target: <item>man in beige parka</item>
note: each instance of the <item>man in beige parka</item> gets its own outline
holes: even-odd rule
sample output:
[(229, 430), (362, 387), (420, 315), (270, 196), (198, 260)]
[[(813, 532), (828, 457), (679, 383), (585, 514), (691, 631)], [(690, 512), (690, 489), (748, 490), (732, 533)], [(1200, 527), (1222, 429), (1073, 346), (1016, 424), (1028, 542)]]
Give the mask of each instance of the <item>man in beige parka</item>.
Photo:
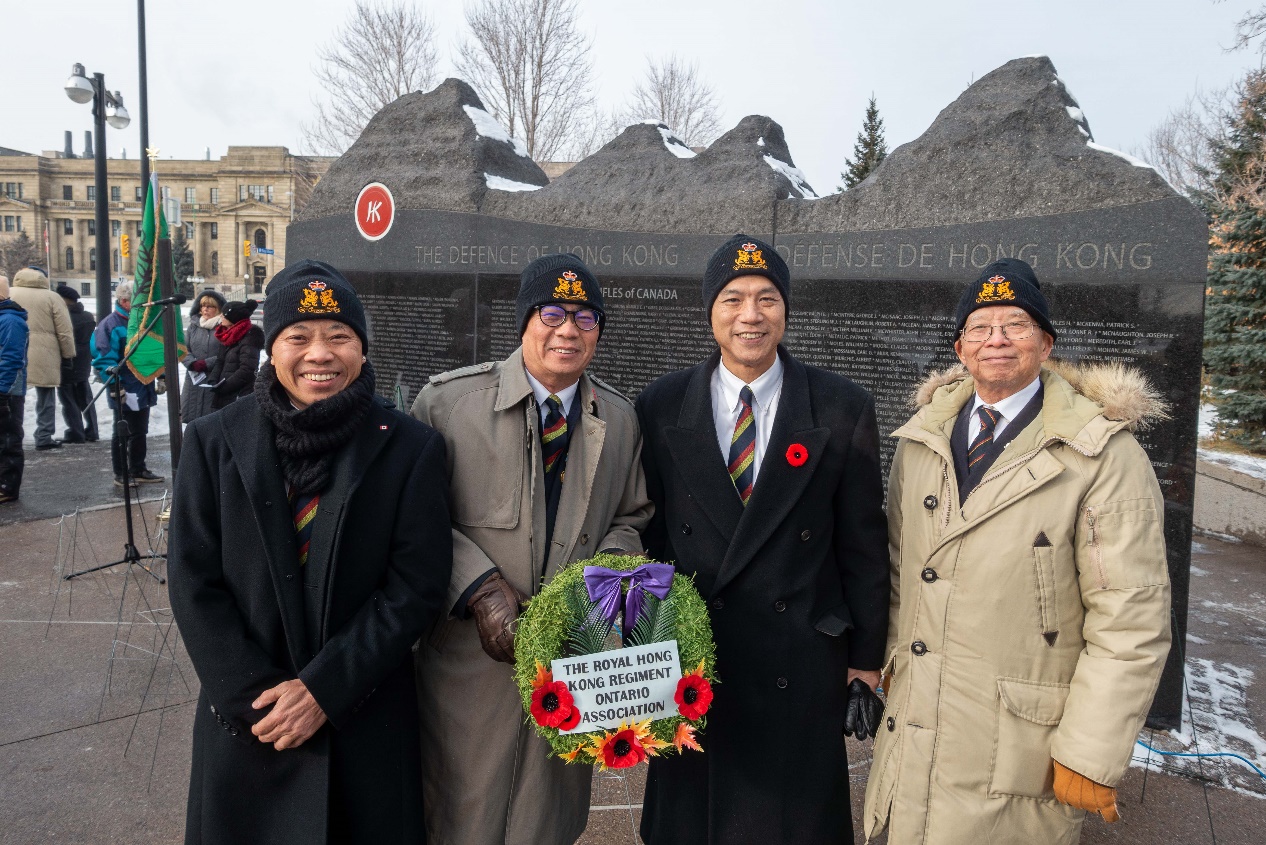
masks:
[(15, 274), (10, 293), (11, 299), (27, 311), (30, 336), (28, 359), (27, 382), (36, 392), (36, 423), (34, 434), (36, 449), (41, 451), (60, 448), (62, 443), (54, 438), (56, 428), (57, 388), (61, 385), (62, 359), (73, 359), (76, 353), (71, 319), (65, 300), (51, 289), (48, 276), (38, 268), (26, 267)]
[(527, 723), (512, 672), (514, 631), (521, 604), (568, 563), (602, 552), (640, 553), (640, 532), (652, 515), (640, 461), (642, 437), (632, 404), (586, 372), (605, 322), (600, 284), (575, 254), (557, 254), (539, 258), (524, 268), (515, 310), (522, 343), (505, 361), (480, 364), (432, 377), (413, 405), (412, 414), (440, 431), (446, 442), (454, 548), (447, 614), (419, 644), (415, 658), (421, 723), (424, 809), (430, 845), (571, 845), (583, 832), (588, 816), (591, 766), (564, 764)]
[(887, 828), (889, 845), (1073, 845), (1087, 810), (1116, 820), (1115, 792), (1155, 692), (1170, 644), (1170, 593), (1163, 535), (1163, 502), (1153, 468), (1131, 431), (1165, 412), (1144, 377), (1120, 364), (1089, 367), (1045, 366), (1056, 335), (1031, 266), (1006, 258), (987, 267), (959, 304), (955, 350), (964, 366), (933, 375), (917, 394), (918, 413), (893, 435), (900, 439), (890, 474), (888, 498), (892, 590), (884, 722), (877, 737), (864, 814), (867, 839)]

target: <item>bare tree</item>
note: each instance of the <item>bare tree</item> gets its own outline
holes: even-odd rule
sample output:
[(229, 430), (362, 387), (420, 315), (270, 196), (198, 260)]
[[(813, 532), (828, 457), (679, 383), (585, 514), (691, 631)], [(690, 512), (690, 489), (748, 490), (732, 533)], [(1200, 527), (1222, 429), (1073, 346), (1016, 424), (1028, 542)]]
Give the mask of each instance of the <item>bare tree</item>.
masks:
[(1133, 154), (1152, 165), (1179, 191), (1191, 197), (1208, 193), (1213, 187), (1213, 176), (1216, 170), (1215, 142), (1225, 130), (1229, 91), (1223, 90), (1194, 94), (1181, 106), (1171, 111), (1162, 122), (1150, 130), (1142, 147), (1133, 150)]
[(578, 29), (578, 11), (574, 0), (481, 0), (466, 8), (465, 16), (472, 36), (460, 46), (456, 63), (459, 72), (477, 89), (490, 112), (506, 126), (512, 137), (521, 138), (531, 158), (541, 161), (588, 150), (578, 149), (593, 143), (578, 136), (576, 130), (591, 125), (595, 104), (591, 86), (590, 38)]
[[(1266, 7), (1260, 7), (1256, 10), (1248, 12), (1236, 23), (1236, 41), (1230, 49), (1232, 51), (1247, 48), (1256, 40), (1266, 34)], [(1266, 42), (1263, 42), (1258, 48), (1266, 52)]]
[(714, 89), (700, 77), (696, 63), (688, 63), (674, 55), (660, 61), (648, 58), (646, 76), (634, 89), (625, 112), (629, 122), (645, 119), (663, 120), (689, 147), (707, 146), (721, 133), (721, 127)]
[(368, 122), (380, 109), (407, 93), (429, 89), (435, 82), (437, 57), (433, 22), (414, 3), (400, 0), (384, 5), (363, 0), (356, 0), (353, 10), (330, 42), (320, 48), (317, 54), (320, 64), (314, 69), (325, 99), (316, 103), (317, 113), (314, 122), (304, 127), (304, 139), (314, 152), (339, 155), (355, 141)]

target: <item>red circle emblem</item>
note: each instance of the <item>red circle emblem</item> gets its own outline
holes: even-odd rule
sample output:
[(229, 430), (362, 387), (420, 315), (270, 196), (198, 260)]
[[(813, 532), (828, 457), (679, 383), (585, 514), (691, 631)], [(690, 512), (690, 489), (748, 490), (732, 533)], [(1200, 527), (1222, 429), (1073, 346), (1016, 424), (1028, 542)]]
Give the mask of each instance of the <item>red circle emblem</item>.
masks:
[(808, 458), (808, 451), (802, 444), (794, 443), (787, 449), (786, 456), (788, 463), (794, 467), (799, 467), (805, 464)]
[(375, 182), (365, 186), (358, 195), (355, 205), (354, 212), (356, 225), (361, 235), (371, 241), (379, 240), (388, 233), (394, 220), (394, 200), (390, 191), (384, 184)]

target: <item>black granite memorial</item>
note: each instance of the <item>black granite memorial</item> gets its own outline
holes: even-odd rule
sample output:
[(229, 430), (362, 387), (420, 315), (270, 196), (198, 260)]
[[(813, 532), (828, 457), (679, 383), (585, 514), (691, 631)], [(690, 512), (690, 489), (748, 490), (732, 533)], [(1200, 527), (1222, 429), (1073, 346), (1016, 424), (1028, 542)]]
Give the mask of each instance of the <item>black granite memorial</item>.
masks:
[[(885, 436), (909, 417), (908, 396), (929, 371), (953, 364), (952, 313), (962, 287), (997, 257), (1020, 257), (1034, 266), (1051, 303), (1059, 338), (1054, 354), (1071, 360), (1122, 361), (1138, 367), (1162, 389), (1173, 418), (1140, 436), (1164, 489), (1177, 644), (1186, 631), (1207, 230), (1203, 215), (1145, 164), (1095, 144), (1087, 121), (1047, 58), (1016, 59), (977, 81), (941, 113), (922, 137), (895, 150), (867, 180), (845, 193), (818, 198), (796, 168), (778, 123), (752, 115), (696, 156), (664, 125), (638, 124), (552, 182), (490, 118), (470, 86), (451, 78), (431, 92), (406, 95), (382, 110), (318, 185), (308, 206), (289, 230), (289, 259), (324, 259), (343, 269), (364, 297), (372, 325), (372, 353), (384, 395), (399, 386), (408, 401), (433, 373), (506, 355), (518, 345), (513, 308), (519, 270), (541, 254), (569, 251), (581, 256), (601, 280), (610, 318), (592, 370), (631, 397), (658, 374), (697, 362), (715, 346), (701, 303), (700, 280), (707, 257), (724, 238), (740, 230), (773, 242), (793, 270), (792, 302), (786, 345), (803, 360), (845, 374), (873, 392)], [(386, 234), (373, 241), (359, 232), (354, 210), (363, 187), (376, 181), (391, 190), (394, 217)], [(1154, 727), (1178, 727), (1182, 697), (1181, 650), (1174, 648), (1151, 717)], [(895, 444), (882, 446), (885, 469)]]

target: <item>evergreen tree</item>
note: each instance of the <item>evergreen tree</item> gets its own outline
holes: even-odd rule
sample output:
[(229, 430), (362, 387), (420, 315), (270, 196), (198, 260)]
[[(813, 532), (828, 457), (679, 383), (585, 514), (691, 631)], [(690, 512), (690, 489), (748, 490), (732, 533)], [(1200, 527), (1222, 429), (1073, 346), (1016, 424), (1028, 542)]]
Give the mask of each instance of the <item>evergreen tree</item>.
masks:
[(172, 248), (172, 257), (174, 269), (173, 276), (176, 292), (191, 296), (195, 293), (189, 280), (194, 273), (194, 257), (182, 230), (177, 232)]
[(1212, 218), (1205, 316), (1204, 365), (1209, 387), (1219, 402), (1217, 409), (1217, 435), (1255, 451), (1266, 452), (1266, 153), (1266, 72), (1258, 71), (1250, 74), (1243, 85), (1238, 109), (1230, 119), (1226, 137), (1215, 144), (1218, 168), (1214, 190), (1206, 203)]
[(846, 160), (846, 170), (840, 174), (844, 183), (836, 192), (852, 188), (861, 182), (886, 158), (888, 151), (884, 135), (883, 122), (879, 115), (875, 95), (871, 95), (866, 111), (862, 129), (855, 142), (852, 160)]
[(33, 264), (42, 264), (43, 254), (24, 230), (15, 236), (0, 242), (0, 272), (12, 280), (16, 272)]

